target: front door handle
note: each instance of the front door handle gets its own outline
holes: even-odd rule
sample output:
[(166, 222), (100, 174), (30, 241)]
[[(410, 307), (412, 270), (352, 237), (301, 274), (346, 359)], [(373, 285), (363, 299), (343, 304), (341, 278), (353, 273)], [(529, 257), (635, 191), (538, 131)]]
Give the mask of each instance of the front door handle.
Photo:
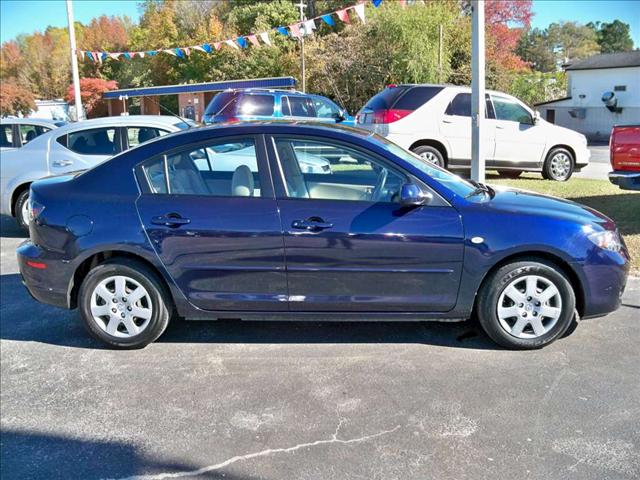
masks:
[(294, 220), (291, 225), (292, 228), (299, 230), (316, 231), (320, 231), (332, 228), (334, 224), (326, 222), (322, 219), (318, 217), (311, 217), (305, 220)]
[(451, 120), (446, 119), (442, 119), (442, 122), (445, 123), (450, 124), (454, 122)]
[(73, 161), (69, 160), (55, 160), (57, 161), (53, 161), (52, 164), (55, 167), (65, 167), (69, 166), (73, 164)]
[(151, 217), (151, 223), (157, 225), (161, 225), (174, 228), (179, 226), (189, 224), (191, 219), (181, 217), (179, 214), (173, 213), (164, 215)]

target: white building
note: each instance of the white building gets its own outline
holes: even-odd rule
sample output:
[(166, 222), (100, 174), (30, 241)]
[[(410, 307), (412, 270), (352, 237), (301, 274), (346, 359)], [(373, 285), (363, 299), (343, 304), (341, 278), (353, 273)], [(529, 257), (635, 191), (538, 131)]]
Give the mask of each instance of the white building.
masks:
[(617, 124), (640, 123), (640, 50), (628, 52), (596, 55), (586, 59), (573, 62), (565, 67), (568, 77), (568, 88), (567, 97), (537, 104), (536, 108), (540, 111), (541, 116), (548, 121), (580, 132), (593, 140), (608, 140), (612, 127)]

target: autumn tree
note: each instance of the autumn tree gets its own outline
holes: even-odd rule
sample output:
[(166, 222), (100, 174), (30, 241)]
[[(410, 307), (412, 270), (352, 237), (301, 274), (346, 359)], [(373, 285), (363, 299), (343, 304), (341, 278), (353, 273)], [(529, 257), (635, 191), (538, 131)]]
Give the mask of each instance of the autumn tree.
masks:
[(26, 88), (18, 85), (12, 81), (2, 81), (0, 84), (0, 116), (8, 116), (27, 115), (32, 111), (36, 109), (34, 98), (31, 92)]
[[(116, 81), (110, 80), (110, 81), (98, 78), (80, 78), (80, 85), (81, 100), (84, 108), (89, 118), (106, 115), (106, 106), (102, 98), (103, 93), (112, 90), (117, 89), (118, 85)], [(71, 102), (75, 102), (74, 91), (74, 84), (70, 84), (67, 93), (65, 100)]]

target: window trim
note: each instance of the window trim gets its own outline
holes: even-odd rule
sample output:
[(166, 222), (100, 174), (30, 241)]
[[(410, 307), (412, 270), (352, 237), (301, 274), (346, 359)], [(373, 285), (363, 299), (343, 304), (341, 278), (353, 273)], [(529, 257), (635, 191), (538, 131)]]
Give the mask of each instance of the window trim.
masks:
[(292, 134), (269, 134), (267, 144), (270, 163), (275, 163), (272, 169), (276, 168), (280, 175), (272, 175), (272, 179), (274, 183), (275, 196), (276, 200), (291, 200), (308, 201), (331, 202), (345, 202), (349, 204), (359, 203), (372, 205), (377, 204), (401, 205), (395, 202), (375, 202), (368, 200), (321, 199), (317, 198), (307, 198), (293, 197), (289, 196), (286, 187), (286, 181), (284, 177), (284, 171), (277, 151), (276, 140), (281, 139), (293, 141), (299, 141), (320, 142), (324, 141), (338, 145), (349, 149), (354, 150), (371, 157), (380, 162), (392, 172), (403, 178), (405, 182), (412, 182), (417, 184), (434, 195), (434, 198), (441, 198), (441, 196), (424, 182), (392, 161), (377, 153), (354, 144), (330, 137)]
[[(251, 133), (225, 136), (213, 136), (201, 141), (181, 145), (159, 153), (134, 165), (134, 172), (141, 195), (165, 198), (170, 197), (193, 197), (213, 199), (230, 198), (254, 199), (261, 200), (275, 198), (270, 167), (267, 156), (264, 135)], [(150, 183), (145, 172), (145, 166), (163, 157), (165, 172), (165, 184), (169, 183), (167, 158), (172, 155), (186, 151), (191, 151), (209, 146), (213, 143), (232, 143), (238, 139), (253, 139), (256, 152), (256, 157), (260, 182), (260, 197), (238, 197), (231, 195), (218, 195), (178, 194), (166, 193), (156, 193), (151, 190)], [(167, 193), (171, 188), (167, 187)]]

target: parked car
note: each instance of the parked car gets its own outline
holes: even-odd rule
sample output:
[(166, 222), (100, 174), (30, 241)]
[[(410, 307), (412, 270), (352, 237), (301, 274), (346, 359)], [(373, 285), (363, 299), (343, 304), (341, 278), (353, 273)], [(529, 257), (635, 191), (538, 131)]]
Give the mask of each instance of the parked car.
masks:
[[(512, 349), (540, 348), (561, 337), (573, 323), (575, 310), (583, 318), (603, 316), (619, 307), (629, 268), (629, 255), (614, 223), (602, 214), (573, 202), (512, 189), (497, 189), (467, 181), (424, 160), (381, 137), (361, 130), (307, 123), (257, 122), (205, 127), (168, 136), (123, 153), (84, 173), (48, 178), (32, 184), (30, 238), (17, 251), (23, 281), (36, 300), (61, 307), (79, 309), (82, 321), (93, 336), (116, 348), (142, 347), (160, 337), (174, 313), (188, 319), (301, 320), (464, 320), (476, 312), (482, 326), (493, 340)], [(311, 151), (341, 159), (331, 175), (304, 173), (300, 153)], [(253, 154), (255, 169), (246, 164), (249, 153)]]
[(0, 151), (4, 152), (5, 150), (20, 148), (37, 137), (53, 129), (63, 126), (67, 122), (33, 118), (4, 118), (0, 120)]
[(21, 227), (27, 228), (29, 222), (28, 209), (29, 186), (35, 180), (52, 175), (90, 168), (116, 154), (153, 138), (186, 128), (196, 124), (169, 116), (123, 116), (93, 119), (66, 125), (38, 136), (20, 149), (3, 152), (0, 164), (0, 209), (2, 214), (14, 216)]
[(328, 123), (338, 123), (351, 126), (355, 125), (355, 120), (342, 108), (329, 99), (323, 96), (288, 90), (241, 89), (237, 90), (227, 90), (216, 95), (208, 105), (203, 118), (205, 124), (239, 121), (269, 120), (274, 119), (303, 120), (313, 120)]
[[(438, 85), (391, 85), (373, 97), (356, 115), (358, 127), (372, 130), (429, 161), (450, 170), (469, 170), (471, 162), (471, 90), (466, 87)], [(559, 181), (567, 181), (575, 171), (579, 171), (588, 164), (590, 156), (586, 138), (577, 132), (551, 124), (540, 118), (538, 114), (516, 98), (501, 92), (488, 91), (486, 95), (486, 148), (485, 155), (487, 168), (496, 169), (501, 175), (512, 178), (518, 177), (523, 171), (541, 172), (544, 178)]]
[(613, 171), (609, 173), (609, 179), (613, 184), (618, 185), (621, 189), (632, 190), (640, 190), (640, 125), (620, 125), (613, 128), (610, 138), (610, 160)]

